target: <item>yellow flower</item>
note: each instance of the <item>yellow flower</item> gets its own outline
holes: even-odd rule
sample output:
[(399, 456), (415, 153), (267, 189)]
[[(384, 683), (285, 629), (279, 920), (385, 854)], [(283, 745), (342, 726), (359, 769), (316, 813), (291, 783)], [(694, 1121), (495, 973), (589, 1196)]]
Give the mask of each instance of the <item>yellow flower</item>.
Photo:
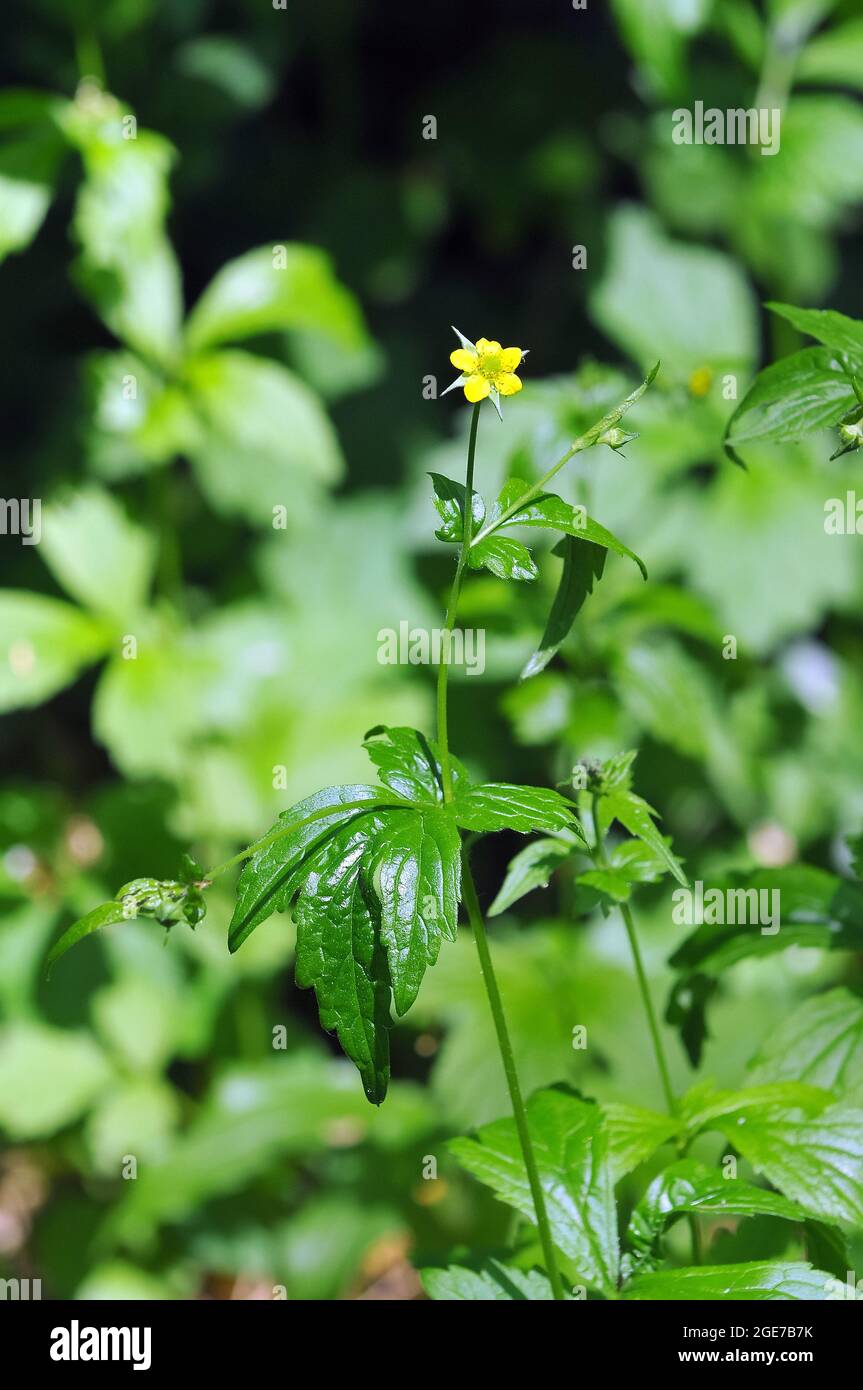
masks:
[(691, 373), (688, 384), (690, 393), (697, 398), (703, 398), (708, 394), (713, 378), (713, 371), (708, 367), (701, 367)]
[(514, 395), (522, 389), (522, 382), (515, 373), (526, 353), (517, 347), (503, 348), (498, 341), (481, 338), (474, 345), (455, 328), (453, 329), (463, 346), (453, 351), (450, 358), (451, 364), (459, 370), (460, 375), (442, 394), (461, 386), (468, 401), (474, 404), (490, 396), (500, 416), (499, 397)]

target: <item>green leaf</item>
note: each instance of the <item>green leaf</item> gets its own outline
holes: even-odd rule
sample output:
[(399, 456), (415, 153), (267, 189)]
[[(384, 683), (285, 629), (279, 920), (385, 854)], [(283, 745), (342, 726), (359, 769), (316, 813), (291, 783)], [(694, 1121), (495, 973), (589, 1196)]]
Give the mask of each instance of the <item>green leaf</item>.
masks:
[(0, 260), (27, 247), (39, 231), (50, 205), (60, 152), (59, 143), (55, 132), (34, 133), (0, 145)]
[(528, 549), (520, 542), (510, 537), (493, 534), (481, 540), (472, 546), (468, 554), (468, 562), (471, 568), (476, 569), (486, 568), (498, 578), (522, 581), (531, 581), (536, 578), (538, 571)]
[[(438, 751), (433, 742), (414, 729), (377, 726), (366, 734), (363, 745), (377, 769), (381, 781), (399, 796), (413, 801), (443, 804), (442, 774)], [(450, 762), (455, 784), (467, 781), (465, 772), (458, 760), (451, 757)]]
[(846, 353), (863, 363), (863, 323), (833, 310), (806, 309), (776, 302), (767, 302), (766, 307), (793, 325), (799, 332), (809, 335), (837, 353)]
[(432, 1268), (423, 1270), (421, 1276), (424, 1287), (431, 1300), (439, 1301), (553, 1301), (551, 1286), (546, 1276), (537, 1270), (524, 1271), (493, 1258), (488, 1258), (476, 1269), (455, 1265), (442, 1269)]
[(609, 252), (604, 277), (591, 299), (591, 314), (600, 327), (623, 351), (645, 366), (660, 357), (676, 378), (686, 377), (698, 367), (733, 370), (754, 360), (757, 349), (757, 319), (752, 295), (746, 277), (734, 261), (720, 252), (667, 239), (655, 217), (642, 209), (626, 206), (615, 213), (611, 221)]
[(854, 404), (856, 400), (849, 377), (831, 348), (809, 347), (773, 363), (759, 374), (728, 422), (725, 439), (726, 449), (735, 450), (744, 445), (758, 441), (784, 442), (798, 439), (809, 432), (835, 426)]
[(793, 1300), (822, 1301), (835, 1282), (829, 1274), (803, 1262), (753, 1262), (724, 1266), (707, 1266), (675, 1269), (637, 1275), (623, 1290), (622, 1298), (632, 1300), (669, 1301), (707, 1300), (758, 1301)]
[(569, 857), (579, 842), (574, 835), (570, 838), (542, 838), (530, 842), (512, 858), (508, 866), (504, 882), (486, 913), (490, 918), (507, 910), (528, 893), (539, 887), (546, 887), (553, 872)]
[(794, 1108), (809, 1114), (819, 1114), (832, 1100), (830, 1093), (795, 1080), (748, 1087), (733, 1091), (717, 1089), (708, 1080), (694, 1086), (678, 1101), (679, 1122), (690, 1137), (705, 1128), (715, 1127), (717, 1121), (746, 1124), (749, 1116), (777, 1107)]
[(376, 787), (354, 784), (323, 789), (280, 815), (272, 829), (260, 842), (260, 847), (244, 866), (237, 885), (237, 900), (229, 929), (229, 950), (234, 953), (255, 929), (275, 911), (285, 911), (297, 886), (294, 876), (312, 850), (329, 837), (334, 830), (365, 814), (391, 802)]
[(581, 607), (593, 590), (594, 581), (602, 577), (607, 553), (605, 549), (589, 541), (579, 542), (567, 534), (553, 553), (563, 555), (563, 567), (559, 584), (539, 646), (522, 669), (520, 679), (525, 680), (544, 670), (567, 636)]
[[(527, 1102), (528, 1121), (554, 1242), (573, 1263), (587, 1283), (606, 1292), (616, 1291), (619, 1263), (616, 1214), (607, 1136), (600, 1108), (562, 1089), (549, 1089), (537, 1093)], [(529, 1220), (535, 1220), (534, 1207), (514, 1120), (509, 1118), (481, 1127), (476, 1138), (451, 1140), (449, 1147), (463, 1167)]]
[[(443, 525), (434, 533), (438, 539), (448, 542), (460, 542), (464, 537), (465, 486), (435, 472), (430, 472), (434, 490), (434, 504)], [(482, 498), (475, 490), (471, 490), (472, 528), (474, 536), (481, 527), (485, 519), (485, 505)]]
[(359, 1070), (367, 1098), (378, 1106), (385, 1098), (389, 1080), (390, 979), (379, 919), (379, 907), (364, 869), (383, 824), (381, 817), (367, 814), (335, 830), (310, 855), (300, 871), (304, 879), (293, 913), (297, 931), (296, 977), (299, 987), (315, 989), (322, 1028), (336, 1032), (341, 1046)]
[(73, 680), (82, 668), (93, 663), (103, 655), (111, 638), (102, 623), (67, 603), (35, 593), (6, 590), (0, 592), (0, 712), (41, 703)]
[(676, 1118), (639, 1107), (613, 1101), (604, 1107), (605, 1120), (609, 1149), (609, 1158), (615, 1183), (652, 1156), (655, 1151), (678, 1134), (680, 1126)]
[[(244, 44), (226, 36), (218, 34), (201, 34), (182, 42), (175, 51), (174, 60), (177, 69), (185, 79), (208, 84), (222, 93), (238, 106), (248, 110), (255, 110), (267, 104), (274, 94), (274, 78), (267, 64)], [(189, 99), (193, 102), (197, 99), (193, 93)]]
[(439, 810), (407, 811), (394, 811), (381, 818), (381, 826), (370, 847), (370, 877), (380, 903), (380, 933), (387, 955), (396, 1013), (401, 1017), (410, 1007), (418, 993), (426, 968), (436, 963), (443, 937), (454, 941), (457, 931), (457, 915), (461, 892), (461, 847), (459, 834), (452, 820)]
[(604, 810), (610, 818), (618, 820), (630, 833), (643, 841), (651, 851), (666, 867), (680, 884), (687, 887), (688, 881), (679, 861), (668, 847), (666, 841), (657, 828), (653, 818), (657, 813), (640, 797), (628, 790), (614, 790), (603, 798), (605, 803)]
[(189, 315), (186, 336), (189, 350), (195, 352), (226, 342), (281, 330), (316, 329), (347, 348), (360, 345), (366, 338), (361, 315), (355, 299), (335, 277), (330, 259), (319, 249), (296, 242), (257, 248), (224, 265), (203, 293)]
[[(323, 1028), (336, 1031), (344, 1050), (359, 1068), (368, 1098), (378, 1105), (385, 1096), (389, 1071), (388, 1033), (391, 986), (397, 1014), (402, 1015), (414, 1002), (427, 967), (436, 963), (442, 938), (456, 939), (462, 849), (455, 821), (437, 805), (413, 806), (371, 786), (328, 788), (282, 815), (245, 865), (237, 887), (237, 902), (229, 931), (229, 948), (233, 952), (271, 912), (287, 910), (295, 896), (294, 920), (297, 926), (297, 983), (316, 990)], [(442, 800), (434, 752), (413, 729), (374, 729), (367, 737), (367, 749), (394, 787)]]
[(736, 1178), (726, 1178), (719, 1169), (710, 1167), (694, 1159), (685, 1159), (671, 1165), (656, 1177), (632, 1212), (627, 1235), (633, 1248), (644, 1256), (653, 1250), (660, 1235), (671, 1220), (686, 1213), (747, 1216), (764, 1214), (802, 1223), (806, 1220), (806, 1212), (798, 1205), (775, 1193)]
[(758, 924), (746, 930), (735, 924), (717, 925), (706, 923), (696, 928), (670, 957), (671, 967), (683, 973), (672, 989), (665, 1018), (682, 1029), (692, 1063), (697, 1066), (707, 1032), (703, 1009), (714, 990), (716, 977), (746, 958), (768, 956), (794, 946), (841, 950), (863, 950), (863, 887), (814, 866), (796, 865), (787, 868), (729, 875), (722, 888), (735, 893), (778, 893), (782, 917), (780, 931), (764, 933)]
[(119, 351), (91, 353), (86, 362), (85, 386), (88, 409), (87, 452), (91, 469), (99, 476), (111, 481), (139, 474), (153, 466), (167, 463), (179, 454), (188, 456), (200, 446), (202, 426), (185, 391), (149, 368), (143, 359), (132, 353)]
[(755, 1113), (711, 1121), (710, 1128), (719, 1128), (740, 1153), (779, 1190), (802, 1206), (810, 1214), (827, 1223), (846, 1223), (855, 1228), (863, 1227), (863, 1111), (839, 1104), (822, 1110), (818, 1115), (807, 1115), (798, 1108), (768, 1107)]
[(105, 491), (93, 487), (79, 490), (45, 508), (42, 556), (59, 583), (84, 606), (120, 620), (132, 619), (146, 601), (155, 566), (156, 550), (154, 539), (144, 530), (129, 520), (121, 506)]
[(833, 84), (863, 90), (863, 18), (851, 19), (811, 38), (798, 58), (795, 73), (795, 81)]
[(128, 345), (157, 362), (170, 366), (179, 354), (182, 301), (180, 270), (164, 229), (169, 200), (167, 179), (176, 152), (166, 140), (150, 131), (138, 130), (134, 139), (124, 138), (119, 110), (112, 119), (77, 122), (67, 128), (82, 154), (86, 176), (78, 197), (73, 226), (83, 251), (75, 270), (80, 286), (113, 332)]
[(109, 901), (93, 909), (69, 927), (53, 946), (46, 959), (46, 973), (50, 973), (56, 963), (69, 949), (86, 936), (105, 926), (130, 919), (122, 901)]
[(574, 806), (554, 789), (499, 783), (469, 785), (466, 789), (457, 786), (451, 809), (457, 824), (465, 829), (480, 832), (509, 829), (524, 833), (534, 830), (553, 832), (571, 831), (584, 838), (576, 819)]
[[(647, 580), (647, 570), (642, 560), (604, 527), (587, 515), (583, 509), (575, 508), (555, 494), (540, 494), (501, 523), (501, 528), (523, 526), (557, 530), (581, 540), (592, 543), (632, 560), (640, 569), (643, 579)], [(515, 478), (506, 485), (497, 503), (498, 515), (502, 513), (529, 491), (529, 484)], [(491, 522), (496, 519), (493, 512)]]
[(343, 460), (336, 434), (317, 397), (294, 374), (280, 364), (238, 350), (195, 358), (186, 368), (187, 385), (202, 425), (202, 438), (195, 444), (192, 459), (200, 484), (214, 507), (230, 515), (238, 514), (254, 523), (272, 525), (275, 507), (281, 506), (293, 512), (298, 487), (307, 490), (334, 483), (342, 476)]
[(710, 0), (695, 0), (683, 6), (672, 0), (655, 0), (649, 11), (637, 0), (613, 0), (612, 12), (625, 44), (639, 66), (639, 80), (646, 82), (652, 94), (668, 100), (681, 90), (686, 91), (688, 44), (704, 26), (710, 15)]
[(586, 887), (609, 899), (612, 904), (627, 902), (631, 894), (630, 882), (626, 876), (610, 867), (588, 870), (579, 875), (578, 880), (579, 889)]
[(845, 1090), (858, 1087), (863, 1079), (863, 1002), (844, 988), (837, 988), (819, 995), (798, 1006), (766, 1038), (747, 1069), (747, 1080), (752, 1085), (785, 1080), (797, 1080), (841, 1094)]

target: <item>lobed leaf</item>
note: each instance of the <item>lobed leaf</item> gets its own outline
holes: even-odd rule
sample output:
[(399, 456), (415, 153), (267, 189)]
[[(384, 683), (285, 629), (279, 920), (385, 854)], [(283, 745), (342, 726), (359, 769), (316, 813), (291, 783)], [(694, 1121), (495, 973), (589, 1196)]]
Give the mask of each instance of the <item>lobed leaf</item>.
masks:
[(863, 1110), (839, 1104), (811, 1116), (798, 1108), (768, 1107), (753, 1114), (730, 1116), (710, 1125), (719, 1128), (749, 1162), (786, 1196), (797, 1202), (811, 1215), (827, 1223), (844, 1223), (858, 1230), (863, 1228)]
[(498, 578), (522, 581), (531, 581), (536, 578), (538, 571), (527, 547), (514, 538), (494, 534), (486, 537), (472, 546), (468, 554), (468, 562), (471, 568), (476, 569), (486, 568)]
[[(435, 472), (430, 472), (434, 490), (434, 504), (443, 524), (435, 533), (438, 539), (449, 542), (459, 542), (463, 540), (466, 490), (464, 485)], [(474, 535), (485, 521), (485, 504), (479, 494), (471, 490), (472, 524)]]
[(751, 1085), (784, 1080), (796, 1080), (837, 1092), (857, 1086), (863, 1081), (863, 1001), (844, 988), (836, 988), (811, 998), (798, 1007), (767, 1036), (747, 1069), (747, 1079)]
[(609, 792), (603, 799), (606, 813), (612, 818), (617, 820), (633, 835), (641, 839), (673, 875), (680, 884), (687, 887), (688, 881), (680, 863), (657, 828), (653, 818), (656, 814), (644, 800), (632, 792), (621, 788)]
[(523, 833), (535, 830), (554, 832), (570, 831), (584, 839), (572, 804), (553, 789), (500, 783), (473, 784), (465, 788), (457, 787), (451, 810), (457, 824), (464, 829), (480, 832), (508, 829)]
[(249, 858), (240, 875), (237, 887), (237, 898), (228, 934), (229, 951), (235, 952), (253, 931), (275, 911), (285, 910), (296, 887), (294, 875), (314, 848), (329, 837), (335, 829), (383, 805), (392, 804), (376, 787), (360, 784), (325, 788), (280, 815), (271, 831), (262, 840), (256, 853)]
[(766, 1261), (717, 1266), (672, 1269), (637, 1275), (623, 1290), (622, 1297), (629, 1300), (674, 1301), (702, 1300), (765, 1301), (788, 1300), (824, 1300), (835, 1281), (829, 1274), (804, 1262), (780, 1262)]
[(804, 434), (837, 425), (856, 401), (850, 379), (834, 351), (824, 347), (809, 347), (773, 363), (759, 374), (729, 420), (725, 437), (726, 451), (732, 454), (742, 445), (757, 442), (784, 442), (798, 439)]
[(815, 338), (834, 352), (846, 353), (863, 364), (863, 322), (856, 320), (834, 310), (806, 309), (776, 302), (767, 302), (767, 308), (790, 323), (801, 332)]
[[(377, 769), (381, 781), (400, 796), (418, 802), (429, 802), (440, 805), (443, 801), (443, 783), (439, 754), (435, 744), (416, 730), (406, 727), (391, 728), (381, 725), (369, 730), (365, 737), (363, 746)], [(465, 771), (461, 764), (450, 755), (450, 769), (455, 783), (468, 780)]]
[(401, 1017), (416, 999), (426, 968), (435, 965), (443, 938), (456, 940), (458, 906), (461, 895), (461, 843), (456, 825), (442, 810), (393, 811), (384, 816), (370, 846), (370, 876), (380, 904), (380, 933), (387, 955), (396, 1013)]
[(780, 1195), (740, 1179), (724, 1177), (721, 1171), (693, 1159), (685, 1159), (671, 1165), (654, 1179), (632, 1213), (626, 1234), (633, 1248), (643, 1255), (650, 1253), (669, 1221), (686, 1214), (734, 1215), (739, 1216), (768, 1215), (803, 1223), (807, 1214), (803, 1208)]
[(569, 838), (544, 838), (530, 842), (514, 856), (510, 862), (502, 885), (487, 912), (489, 917), (502, 913), (535, 888), (547, 886), (552, 873), (571, 855), (578, 842), (574, 834)]
[[(616, 1291), (619, 1266), (616, 1211), (607, 1136), (600, 1108), (561, 1088), (539, 1091), (527, 1103), (528, 1122), (554, 1241), (587, 1283), (606, 1292)], [(534, 1206), (514, 1119), (507, 1118), (482, 1127), (475, 1139), (454, 1139), (449, 1146), (458, 1162), (528, 1220), (535, 1221)]]
[(378, 1106), (385, 1097), (389, 1080), (390, 976), (379, 924), (379, 907), (363, 869), (374, 838), (383, 825), (380, 815), (363, 814), (357, 822), (340, 825), (310, 855), (301, 870), (303, 880), (293, 913), (297, 930), (296, 977), (299, 987), (315, 989), (322, 1028), (337, 1034), (341, 1047), (359, 1069), (367, 1099)]
[(445, 1269), (427, 1269), (422, 1272), (422, 1282), (430, 1298), (437, 1301), (550, 1301), (554, 1298), (547, 1276), (536, 1270), (524, 1271), (490, 1257), (481, 1263), (476, 1269), (455, 1265)]

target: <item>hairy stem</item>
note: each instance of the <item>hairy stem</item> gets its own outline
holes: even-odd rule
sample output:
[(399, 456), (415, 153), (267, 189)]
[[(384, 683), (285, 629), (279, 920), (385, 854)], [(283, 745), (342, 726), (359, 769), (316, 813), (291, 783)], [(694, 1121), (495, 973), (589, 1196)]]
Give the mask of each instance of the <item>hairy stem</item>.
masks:
[(470, 429), (466, 471), (465, 500), (462, 543), (447, 607), (437, 678), (437, 731), (440, 756), (444, 799), (448, 802), (452, 800), (453, 790), (448, 741), (448, 668), (450, 653), (450, 636), (455, 624), (464, 571), (471, 545), (473, 521), (472, 495), (477, 433), (482, 401), (474, 405)]
[(500, 1053), (505, 1073), (517, 1131), (530, 1187), (546, 1270), (555, 1300), (564, 1300), (564, 1294), (537, 1164), (534, 1152), (511, 1043), (490, 952), (482, 913), (477, 896), (467, 853), (463, 857), (463, 876), (464, 898), (477, 949), (483, 979), (494, 1023)]

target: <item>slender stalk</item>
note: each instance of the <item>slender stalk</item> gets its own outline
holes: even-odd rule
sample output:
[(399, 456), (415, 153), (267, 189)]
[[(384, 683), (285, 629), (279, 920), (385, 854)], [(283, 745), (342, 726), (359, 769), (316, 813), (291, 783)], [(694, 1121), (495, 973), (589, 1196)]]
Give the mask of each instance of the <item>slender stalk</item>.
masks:
[(482, 975), (494, 1023), (500, 1053), (505, 1073), (517, 1131), (530, 1187), (545, 1264), (554, 1299), (563, 1300), (564, 1294), (537, 1164), (535, 1157), (511, 1042), (489, 948), (484, 922), (467, 854), (463, 854), (463, 884), (464, 898), (478, 953)]
[[(467, 848), (464, 844), (462, 853), (463, 869), (463, 894), (479, 957), (480, 967), (493, 1021), (532, 1197), (546, 1269), (554, 1299), (563, 1301), (564, 1295), (537, 1165), (530, 1134), (513, 1051), (486, 935), (484, 921), (470, 867)], [(444, 798), (449, 803), (453, 796), (452, 773), (449, 750), (447, 713), (449, 638), (455, 624), (464, 571), (471, 545), (473, 524), (472, 496), (477, 432), (481, 405), (480, 401), (474, 407), (470, 429), (466, 470), (463, 539), (447, 607), (437, 682), (437, 730)]]
[[(622, 903), (620, 909), (628, 937), (643, 1007), (648, 1025), (667, 1110), (673, 1117), (677, 1110), (664, 1048), (654, 1008), (632, 913), (628, 903)], [(599, 796), (593, 797), (594, 844), (594, 858), (599, 864), (608, 865), (608, 860), (604, 840), (599, 828), (598, 813)], [(694, 1213), (689, 1213), (688, 1222), (692, 1245), (693, 1262), (697, 1265), (701, 1263), (702, 1244), (698, 1218)]]
[(663, 1046), (651, 997), (632, 914), (628, 904), (624, 902), (620, 908), (628, 936), (645, 1013), (647, 1020), (667, 1108), (672, 1115), (675, 1111), (675, 1102)]
[[(676, 1107), (662, 1041), (652, 1001), (634, 922), (628, 903), (621, 903), (620, 910), (627, 932), (643, 1006), (651, 1036), (655, 1057), (667, 1108), (670, 1114), (674, 1115)], [(609, 864), (603, 836), (599, 828), (598, 808), (600, 797), (596, 793), (593, 797), (594, 847), (594, 859), (604, 867)]]
[(450, 653), (450, 636), (455, 624), (464, 571), (471, 545), (473, 522), (472, 496), (476, 445), (479, 418), (482, 402), (474, 404), (470, 429), (466, 472), (463, 538), (447, 608), (437, 676), (437, 728), (440, 756), (444, 799), (448, 802), (452, 800), (453, 790), (448, 741), (448, 713), (447, 706), (448, 684), (448, 669)]

